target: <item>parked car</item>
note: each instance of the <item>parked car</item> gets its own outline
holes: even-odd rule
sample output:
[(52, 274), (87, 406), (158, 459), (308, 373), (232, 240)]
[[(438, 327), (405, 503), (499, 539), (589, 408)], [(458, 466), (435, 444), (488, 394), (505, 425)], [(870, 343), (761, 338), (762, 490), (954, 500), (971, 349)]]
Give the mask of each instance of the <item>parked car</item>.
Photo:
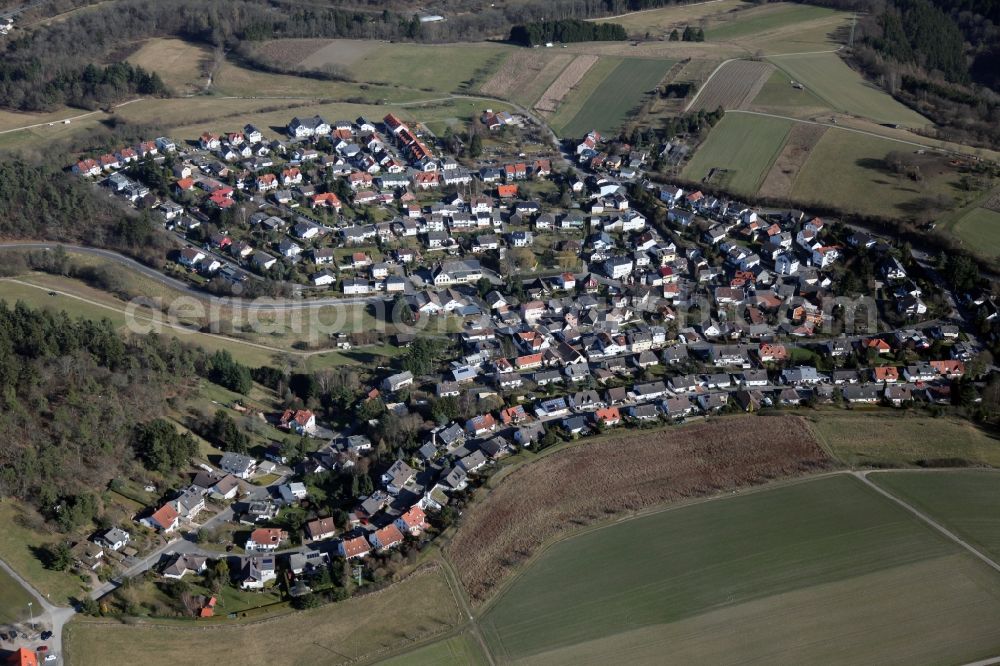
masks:
[(53, 653), (48, 655), (44, 658), (44, 662), (48, 663), (49, 662), (53, 662), (57, 660), (57, 655)]
[(52, 637), (52, 632), (50, 631), (44, 631), (40, 634), (40, 638), (43, 640), (47, 640)]

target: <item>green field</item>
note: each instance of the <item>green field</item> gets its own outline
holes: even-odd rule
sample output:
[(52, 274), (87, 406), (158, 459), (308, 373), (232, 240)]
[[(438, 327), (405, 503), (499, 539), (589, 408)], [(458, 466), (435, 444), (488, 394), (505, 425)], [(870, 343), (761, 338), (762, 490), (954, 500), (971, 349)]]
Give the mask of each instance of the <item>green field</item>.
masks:
[(793, 110), (798, 111), (807, 110), (814, 112), (828, 108), (825, 102), (808, 89), (797, 89), (792, 86), (790, 77), (781, 70), (775, 70), (752, 102), (753, 107), (758, 107), (775, 112), (780, 111), (787, 115), (796, 115), (789, 112)]
[(922, 181), (916, 181), (889, 171), (883, 162), (889, 152), (900, 152), (912, 156), (916, 150), (913, 146), (891, 140), (835, 128), (826, 132), (813, 149), (793, 185), (792, 198), (805, 204), (816, 203), (830, 205), (849, 211), (893, 217), (908, 216), (930, 219), (954, 206), (958, 175), (944, 157), (929, 154), (912, 158), (921, 162)]
[(825, 101), (830, 108), (881, 123), (896, 123), (909, 127), (922, 127), (930, 123), (927, 119), (905, 106), (871, 83), (865, 81), (859, 73), (853, 70), (835, 53), (804, 54), (769, 58), (770, 62), (786, 72), (790, 78), (801, 83), (809, 90)]
[(454, 45), (398, 44), (379, 44), (377, 48), (370, 50), (349, 66), (349, 71), (358, 80), (390, 84), (423, 90), (448, 92), (469, 89), (489, 78), (512, 48), (498, 44), (482, 44), (474, 46)]
[(852, 466), (912, 466), (921, 461), (949, 459), (962, 460), (974, 465), (1000, 467), (1000, 440), (967, 421), (907, 415), (887, 415), (884, 411), (876, 415), (828, 413), (810, 420), (812, 429), (832, 453), (843, 462)]
[(28, 602), (34, 602), (36, 612), (41, 610), (33, 598), (23, 587), (4, 571), (0, 570), (0, 611), (0, 625), (11, 624), (29, 619)]
[(483, 654), (476, 640), (467, 634), (463, 634), (458, 636), (439, 641), (405, 654), (379, 662), (379, 666), (485, 666), (489, 663)]
[(970, 210), (957, 219), (951, 227), (951, 231), (966, 243), (970, 249), (988, 256), (1000, 256), (1000, 212), (984, 208), (977, 207)]
[(748, 10), (734, 14), (730, 19), (720, 21), (718, 25), (709, 28), (706, 32), (706, 40), (711, 41), (726, 41), (741, 38), (808, 21), (834, 16), (837, 12), (828, 8), (795, 4), (776, 4)]
[(963, 471), (903, 472), (872, 473), (867, 478), (919, 509), (987, 555), (995, 559), (1000, 558), (1000, 473), (981, 470)]
[(848, 475), (837, 475), (775, 487), (717, 501), (707, 501), (619, 523), (556, 543), (537, 559), (487, 609), (480, 622), (494, 654), (500, 662), (552, 664), (645, 663), (958, 663), (994, 655), (1000, 648), (1000, 576), (905, 510)]
[[(564, 104), (573, 104), (572, 109), (577, 109), (570, 118), (562, 107), (552, 121), (554, 127), (562, 136), (579, 137), (594, 129), (604, 133), (613, 133), (627, 120), (630, 114), (641, 102), (644, 95), (655, 88), (673, 64), (671, 60), (633, 59), (622, 60), (601, 78), (597, 78), (604, 72), (610, 59), (598, 61), (585, 76), (578, 89), (571, 94)], [(589, 81), (600, 81), (588, 94), (585, 90)]]
[(776, 118), (740, 114), (731, 114), (725, 116), (712, 130), (707, 139), (697, 150), (683, 172), (685, 178), (699, 181), (705, 178), (713, 168), (722, 168), (729, 171), (720, 184), (727, 189), (735, 192), (752, 195), (757, 191), (782, 148), (793, 122)]
[[(0, 500), (0, 529), (4, 535), (0, 542), (0, 558), (41, 593), (49, 596), (53, 603), (63, 603), (69, 598), (77, 595), (84, 589), (78, 578), (70, 574), (45, 568), (36, 553), (36, 549), (59, 542), (63, 536), (57, 533), (48, 531), (37, 531), (24, 526), (19, 518), (23, 515), (29, 515), (33, 511), (10, 499)], [(39, 517), (39, 525), (43, 523)]]

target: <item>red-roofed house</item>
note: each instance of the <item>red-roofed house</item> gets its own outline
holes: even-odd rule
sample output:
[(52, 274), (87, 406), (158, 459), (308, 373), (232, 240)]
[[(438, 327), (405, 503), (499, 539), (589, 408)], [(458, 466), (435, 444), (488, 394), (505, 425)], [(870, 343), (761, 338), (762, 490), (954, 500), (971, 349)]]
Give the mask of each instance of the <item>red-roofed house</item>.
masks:
[(146, 524), (152, 528), (166, 533), (170, 533), (178, 527), (179, 519), (179, 513), (172, 503), (168, 502), (150, 516), (145, 519)]
[(34, 651), (24, 647), (20, 647), (17, 651), (10, 654), (7, 658), (6, 663), (10, 666), (38, 666), (39, 663), (37, 655)]
[(246, 543), (245, 548), (247, 552), (267, 551), (276, 550), (282, 542), (287, 541), (288, 537), (288, 533), (278, 528), (259, 528), (252, 531), (250, 536)]
[(294, 411), (289, 409), (284, 411), (279, 420), (279, 425), (283, 428), (300, 433), (314, 431), (316, 426), (316, 421), (314, 413), (310, 410), (296, 410)]
[(395, 525), (401, 532), (410, 534), (415, 536), (420, 534), (427, 526), (426, 517), (425, 512), (419, 506), (415, 505), (403, 514), (395, 521)]
[(77, 162), (73, 167), (73, 172), (82, 176), (98, 176), (101, 172), (101, 168), (95, 159), (90, 158)]
[(312, 208), (325, 207), (333, 208), (338, 211), (340, 211), (342, 207), (342, 203), (335, 193), (320, 193), (312, 196)]
[(339, 553), (344, 557), (349, 560), (354, 558), (363, 557), (369, 553), (371, 549), (367, 540), (363, 537), (358, 537), (341, 541), (338, 547)]
[(957, 378), (963, 376), (965, 371), (965, 366), (963, 362), (959, 360), (940, 360), (938, 361), (930, 361), (931, 367), (939, 374), (949, 378)]
[(613, 426), (619, 424), (621, 421), (621, 415), (618, 407), (606, 407), (608, 408), (599, 409), (594, 412), (594, 419), (605, 426)]
[(872, 370), (874, 381), (879, 382), (886, 382), (891, 383), (899, 381), (899, 373), (897, 368), (893, 366), (876, 366)]
[(389, 525), (376, 531), (369, 535), (369, 540), (374, 548), (378, 550), (386, 550), (397, 546), (403, 542), (404, 536), (398, 527), (394, 524)]
[(507, 199), (516, 197), (518, 193), (518, 186), (515, 184), (510, 184), (506, 185), (499, 185), (497, 188), (497, 194), (502, 199)]

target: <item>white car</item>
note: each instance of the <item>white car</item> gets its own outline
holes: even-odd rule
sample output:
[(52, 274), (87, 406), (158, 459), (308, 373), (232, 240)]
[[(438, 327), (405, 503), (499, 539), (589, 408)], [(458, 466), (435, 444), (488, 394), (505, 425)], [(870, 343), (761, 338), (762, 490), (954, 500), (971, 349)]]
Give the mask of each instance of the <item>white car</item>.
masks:
[(44, 657), (44, 662), (53, 662), (57, 660), (57, 655), (53, 653), (51, 653)]

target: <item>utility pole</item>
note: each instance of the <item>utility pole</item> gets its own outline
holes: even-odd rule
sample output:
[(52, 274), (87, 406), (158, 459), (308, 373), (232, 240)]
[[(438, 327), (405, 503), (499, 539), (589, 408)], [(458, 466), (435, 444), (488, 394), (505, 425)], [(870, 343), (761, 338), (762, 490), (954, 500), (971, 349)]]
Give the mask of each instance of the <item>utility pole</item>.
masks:
[(33, 605), (33, 602), (29, 601), (28, 603), (30, 622), (29, 626), (31, 627), (32, 631), (34, 631), (33, 608), (32, 610)]
[(357, 579), (357, 585), (360, 587), (362, 584), (362, 580), (363, 566), (356, 566), (353, 571), (353, 573)]

